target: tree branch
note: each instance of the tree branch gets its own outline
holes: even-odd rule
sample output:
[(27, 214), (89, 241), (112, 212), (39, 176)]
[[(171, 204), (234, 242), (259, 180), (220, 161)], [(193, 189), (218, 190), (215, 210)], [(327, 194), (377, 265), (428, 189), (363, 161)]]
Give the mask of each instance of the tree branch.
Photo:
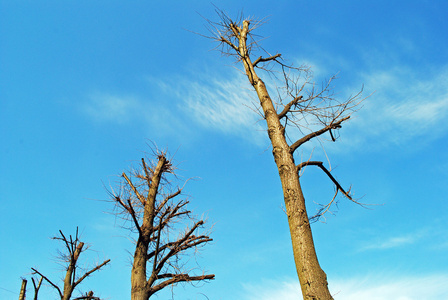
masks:
[(341, 191), (347, 198), (353, 201), (352, 197), (350, 196), (348, 192), (345, 191), (339, 183), (333, 176), (330, 172), (323, 164), (323, 162), (319, 161), (305, 161), (307, 162), (303, 162), (297, 166), (297, 171), (301, 171), (299, 170), (304, 167), (309, 165), (313, 165), (317, 166), (323, 170), (326, 175), (330, 178), (335, 185), (337, 189)]
[(279, 57), (281, 57), (281, 54), (278, 54), (271, 56), (267, 58), (262, 58), (262, 56), (261, 56), (254, 61), (256, 62), (253, 62), (253, 67), (256, 67), (257, 64), (261, 62), (264, 62), (274, 60)]
[(175, 193), (168, 195), (170, 196), (165, 197), (165, 199), (160, 203), (156, 209), (155, 214), (158, 214), (160, 211), (170, 199), (174, 198), (180, 194), (181, 194), (182, 190), (182, 189), (179, 188)]
[(124, 177), (128, 184), (131, 188), (134, 193), (140, 201), (143, 206), (144, 206), (146, 201), (133, 184), (126, 174), (126, 173), (123, 172), (122, 175)]
[(339, 190), (337, 188), (336, 191), (331, 201), (325, 205), (321, 205), (322, 207), (318, 210), (316, 214), (310, 217), (309, 218), (310, 223), (313, 223), (319, 220), (324, 214), (328, 212), (331, 206), (335, 200), (337, 196)]
[(315, 131), (305, 136), (298, 140), (290, 146), (290, 152), (292, 153), (303, 144), (316, 137), (321, 135), (326, 132), (332, 129), (337, 129), (341, 127), (341, 123), (349, 119), (350, 117), (351, 116), (347, 116), (335, 122), (333, 122), (321, 129), (317, 131)]
[(42, 282), (43, 278), (41, 275), (41, 277), (37, 285), (36, 285), (35, 281), (33, 277), (31, 278), (34, 288), (34, 300), (37, 300), (38, 298), (39, 289), (40, 289)]
[(31, 268), (34, 272), (38, 274), (57, 290), (61, 298), (63, 297), (63, 295), (59, 287), (56, 285), (54, 283), (41, 273), (35, 269), (33, 268)]
[(168, 254), (161, 260), (156, 269), (156, 273), (159, 273), (162, 269), (165, 263), (168, 259), (181, 251), (190, 248), (188, 247), (184, 248), (180, 247), (191, 235), (201, 224), (202, 226), (204, 222), (202, 220), (198, 222), (187, 232), (185, 234), (182, 238), (174, 242), (174, 246)]
[(297, 97), (296, 97), (286, 105), (285, 106), (281, 113), (278, 114), (278, 116), (280, 120), (284, 117), (286, 116), (286, 115), (290, 110), (290, 109), (292, 106), (297, 104), (303, 97), (302, 95)]
[(140, 236), (142, 235), (142, 231), (140, 226), (136, 217), (136, 214), (134, 210), (131, 202), (129, 198), (128, 200), (128, 206), (129, 204), (128, 210), (131, 215), (131, 216), (138, 231)]
[(151, 186), (151, 179), (148, 172), (148, 169), (145, 162), (144, 158), (140, 159), (142, 160), (142, 166), (144, 170), (146, 177), (146, 181), (148, 186)]
[[(165, 281), (151, 288), (152, 292), (153, 293), (154, 293), (172, 284), (180, 282), (200, 281), (203, 280), (212, 280), (215, 278), (215, 274), (196, 276), (190, 276), (186, 274), (170, 274), (174, 276), (170, 279)], [(165, 276), (168, 277), (170, 276)]]
[(75, 287), (83, 281), (83, 280), (94, 272), (98, 270), (105, 265), (110, 262), (110, 258), (99, 265), (95, 267), (89, 271), (87, 272), (74, 283), (73, 288)]

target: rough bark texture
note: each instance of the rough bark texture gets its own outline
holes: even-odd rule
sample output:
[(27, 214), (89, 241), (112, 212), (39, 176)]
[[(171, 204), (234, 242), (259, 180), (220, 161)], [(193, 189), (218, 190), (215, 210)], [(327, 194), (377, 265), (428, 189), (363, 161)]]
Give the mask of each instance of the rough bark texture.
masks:
[(20, 292), (19, 296), (19, 300), (25, 300), (26, 296), (26, 291), (27, 281), (26, 279), (22, 279), (22, 283)]
[(256, 92), (262, 108), (267, 125), (268, 133), (273, 148), (272, 152), (278, 169), (282, 185), (286, 211), (288, 219), (296, 268), (302, 290), (303, 298), (309, 300), (320, 299), (324, 300), (333, 299), (328, 289), (327, 277), (325, 273), (321, 268), (318, 261), (315, 249), (309, 220), (305, 205), (305, 201), (300, 184), (299, 177), (293, 155), (287, 142), (285, 136), (285, 129), (281, 123), (271, 98), (263, 81), (258, 77), (253, 64), (250, 59), (246, 43), (249, 29), (249, 21), (244, 21), (243, 26), (239, 28), (233, 24), (231, 29), (238, 34), (239, 38), (238, 50), (248, 78)]
[[(196, 221), (190, 216), (190, 212), (185, 208), (189, 201), (184, 200), (172, 200), (181, 194), (182, 189), (179, 188), (173, 192), (169, 192), (169, 183), (166, 178), (166, 174), (173, 173), (173, 167), (171, 163), (166, 157), (164, 152), (158, 152), (156, 160), (147, 165), (144, 158), (142, 161), (142, 170), (136, 171), (129, 176), (125, 173), (121, 174), (125, 181), (120, 194), (112, 194), (114, 201), (122, 211), (126, 219), (131, 221), (138, 234), (134, 253), (131, 277), (131, 300), (146, 300), (165, 287), (181, 282), (191, 282), (215, 279), (213, 274), (208, 275), (190, 276), (185, 264), (180, 262), (180, 254), (185, 255), (189, 249), (193, 250), (213, 240), (207, 235), (195, 235), (196, 231), (205, 224), (203, 220)], [(170, 237), (175, 236), (174, 232), (170, 232), (171, 225), (177, 224), (182, 219), (189, 221), (194, 221), (192, 226), (179, 233), (176, 239), (170, 241)]]
[[(350, 190), (345, 191), (337, 181), (324, 166), (322, 162), (314, 161), (301, 162), (297, 166), (294, 160), (294, 152), (307, 142), (328, 132), (332, 141), (336, 140), (334, 132), (340, 128), (342, 123), (350, 118), (351, 114), (362, 101), (358, 99), (360, 92), (344, 101), (333, 98), (330, 84), (334, 76), (319, 90), (309, 81), (311, 77), (309, 69), (302, 67), (298, 68), (281, 62), (281, 54), (270, 55), (251, 60), (252, 50), (261, 48), (251, 31), (258, 27), (262, 22), (257, 22), (253, 24), (248, 20), (243, 20), (241, 16), (236, 22), (231, 19), (223, 12), (218, 10), (221, 22), (209, 22), (212, 38), (220, 43), (224, 55), (234, 56), (243, 66), (248, 79), (257, 94), (260, 106), (260, 113), (266, 121), (268, 135), (272, 145), (272, 151), (282, 184), (285, 206), (289, 224), (295, 263), (301, 286), (303, 298), (307, 300), (329, 300), (333, 299), (329, 291), (326, 275), (319, 265), (315, 249), (308, 215), (306, 209), (304, 197), (299, 180), (301, 168), (310, 165), (318, 166), (326, 173), (336, 186), (336, 196), (312, 217), (313, 221), (319, 219), (330, 207), (339, 191), (349, 199), (355, 202), (350, 195)], [(256, 70), (264, 70), (275, 78), (279, 73), (284, 81), (284, 86), (277, 89), (278, 95), (275, 101), (271, 98), (264, 82), (258, 75)], [(289, 146), (287, 138), (287, 128), (295, 127), (303, 136)], [(270, 63), (279, 68), (276, 73)], [(303, 71), (305, 78), (300, 78)], [(280, 107), (281, 111), (276, 111)], [(295, 72), (299, 74), (290, 74)]]
[(163, 173), (163, 168), (166, 163), (166, 157), (162, 155), (159, 159), (152, 176), (147, 198), (145, 203), (143, 221), (139, 231), (140, 233), (137, 242), (134, 256), (131, 279), (131, 287), (132, 285), (131, 296), (131, 300), (146, 300), (150, 298), (151, 287), (147, 284), (146, 269), (148, 248), (153, 229), (156, 196), (158, 191), (161, 177)]

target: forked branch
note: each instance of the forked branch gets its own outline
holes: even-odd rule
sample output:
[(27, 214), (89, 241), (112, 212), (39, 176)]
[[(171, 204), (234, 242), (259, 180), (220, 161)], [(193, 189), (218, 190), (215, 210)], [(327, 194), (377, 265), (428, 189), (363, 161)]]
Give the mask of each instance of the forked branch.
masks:
[(324, 172), (331, 180), (339, 191), (340, 191), (349, 199), (353, 201), (353, 200), (350, 194), (349, 195), (350, 190), (348, 190), (348, 192), (344, 190), (340, 184), (334, 177), (331, 173), (323, 164), (323, 162), (319, 161), (305, 161), (307, 162), (303, 162), (297, 166), (297, 171), (299, 172), (303, 167), (312, 165), (317, 166), (324, 171)]
[(57, 290), (61, 298), (63, 297), (63, 293), (61, 292), (60, 288), (44, 275), (41, 273), (36, 269), (35, 268), (31, 268), (31, 269), (34, 273), (38, 274), (46, 281)]

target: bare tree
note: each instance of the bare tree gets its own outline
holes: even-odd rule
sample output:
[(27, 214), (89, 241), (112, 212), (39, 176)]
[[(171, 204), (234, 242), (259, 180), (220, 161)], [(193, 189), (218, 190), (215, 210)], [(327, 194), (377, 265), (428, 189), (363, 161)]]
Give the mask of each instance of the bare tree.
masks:
[[(209, 274), (191, 275), (192, 269), (188, 267), (188, 259), (182, 261), (181, 257), (194, 255), (198, 248), (213, 240), (206, 234), (197, 233), (199, 228), (204, 227), (204, 220), (197, 220), (192, 217), (190, 212), (186, 207), (189, 202), (188, 200), (177, 200), (183, 189), (179, 187), (172, 189), (171, 184), (167, 177), (168, 174), (174, 175), (174, 167), (171, 162), (166, 156), (166, 152), (157, 151), (154, 155), (154, 159), (147, 164), (147, 160), (141, 158), (141, 169), (132, 171), (129, 175), (123, 173), (119, 192), (111, 191), (111, 196), (117, 207), (120, 215), (131, 223), (131, 230), (137, 231), (137, 238), (133, 261), (131, 280), (131, 300), (145, 300), (164, 288), (182, 282), (195, 282), (214, 279), (215, 275)], [(192, 223), (189, 227), (179, 230), (186, 221)]]
[[(296, 267), (304, 299), (333, 299), (328, 289), (327, 278), (318, 261), (314, 245), (311, 228), (299, 179), (304, 168), (308, 166), (316, 166), (323, 170), (335, 186), (336, 195), (328, 204), (324, 205), (311, 220), (316, 220), (327, 212), (339, 192), (352, 201), (356, 202), (350, 194), (350, 189), (345, 190), (321, 161), (306, 161), (296, 164), (294, 156), (298, 149), (311, 140), (321, 138), (326, 134), (334, 142), (338, 136), (335, 134), (357, 109), (362, 101), (359, 93), (343, 101), (337, 100), (333, 95), (331, 85), (333, 77), (319, 89), (312, 81), (312, 73), (306, 66), (296, 67), (283, 61), (280, 53), (271, 55), (260, 46), (253, 31), (264, 22), (244, 18), (240, 16), (237, 20), (233, 20), (222, 11), (217, 10), (220, 20), (216, 22), (208, 21), (208, 28), (211, 33), (208, 37), (218, 42), (222, 54), (233, 57), (243, 65), (244, 71), (260, 102), (256, 106), (259, 113), (266, 122), (268, 135), (272, 145), (272, 151), (282, 184), (286, 212), (288, 219)], [(268, 75), (272, 82), (271, 86), (278, 86), (270, 90), (258, 75), (262, 73)], [(275, 98), (270, 96), (275, 93)]]
[[(54, 237), (53, 239), (62, 241), (66, 249), (65, 253), (61, 252), (61, 257), (66, 265), (66, 273), (63, 281), (64, 285), (62, 289), (47, 277), (40, 272), (36, 268), (31, 268), (34, 273), (39, 275), (55, 289), (56, 289), (61, 299), (62, 300), (68, 300), (70, 299), (75, 288), (85, 279), (93, 273), (101, 269), (105, 265), (109, 263), (111, 259), (108, 259), (85, 272), (80, 276), (76, 273), (79, 271), (78, 260), (82, 252), (88, 249), (84, 242), (80, 242), (78, 234), (78, 227), (74, 238), (70, 235), (68, 239), (60, 229), (60, 237)], [(35, 299), (37, 299), (38, 288), (35, 285)]]

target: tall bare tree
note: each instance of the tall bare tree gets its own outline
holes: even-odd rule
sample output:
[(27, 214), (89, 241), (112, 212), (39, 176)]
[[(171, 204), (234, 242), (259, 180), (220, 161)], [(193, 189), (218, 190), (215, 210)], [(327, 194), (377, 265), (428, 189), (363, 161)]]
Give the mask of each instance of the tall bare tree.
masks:
[[(211, 33), (208, 37), (218, 42), (223, 55), (234, 57), (244, 67), (244, 72), (257, 95), (259, 102), (257, 109), (266, 122), (268, 135), (272, 145), (272, 151), (282, 184), (285, 205), (292, 242), (295, 263), (304, 299), (333, 299), (328, 289), (327, 278), (318, 261), (314, 245), (310, 223), (300, 182), (301, 171), (308, 166), (316, 166), (323, 170), (336, 187), (336, 196), (339, 192), (349, 199), (356, 202), (350, 194), (350, 189), (345, 190), (321, 161), (304, 161), (300, 163), (295, 162), (294, 154), (309, 141), (328, 135), (331, 140), (335, 141), (337, 137), (336, 132), (358, 107), (361, 101), (359, 93), (342, 101), (335, 99), (332, 93), (331, 84), (333, 77), (319, 90), (313, 82), (311, 71), (305, 67), (296, 67), (283, 61), (280, 53), (271, 55), (260, 46), (253, 31), (264, 22), (240, 17), (234, 21), (222, 11), (217, 10), (220, 20), (216, 22), (208, 21), (208, 28)], [(273, 80), (271, 86), (281, 86), (270, 90), (259, 75), (263, 73)], [(327, 204), (311, 219), (316, 220), (326, 212), (334, 201), (334, 198)], [(295, 128), (296, 132), (290, 130)]]
[[(55, 289), (56, 289), (61, 299), (62, 300), (69, 300), (72, 296), (74, 289), (85, 279), (93, 273), (97, 271), (110, 262), (110, 258), (106, 260), (85, 272), (80, 277), (77, 273), (79, 270), (78, 261), (81, 253), (88, 249), (84, 242), (81, 242), (78, 235), (78, 227), (74, 238), (70, 235), (68, 239), (60, 229), (60, 237), (54, 237), (53, 239), (62, 241), (66, 249), (66, 253), (62, 252), (60, 254), (62, 259), (66, 265), (66, 271), (62, 289), (47, 277), (35, 268), (31, 268), (34, 273), (38, 274)], [(35, 299), (37, 299), (38, 288), (35, 284)], [(38, 286), (40, 287), (40, 282)]]
[[(182, 256), (193, 256), (198, 248), (213, 240), (206, 234), (197, 233), (200, 228), (204, 227), (204, 220), (198, 220), (194, 218), (186, 207), (189, 201), (184, 199), (178, 200), (183, 188), (178, 187), (173, 190), (167, 175), (174, 175), (174, 167), (164, 152), (156, 151), (153, 160), (148, 161), (143, 158), (141, 160), (141, 168), (133, 171), (128, 175), (123, 173), (119, 192), (111, 191), (112, 198), (119, 210), (120, 215), (131, 223), (131, 227), (137, 234), (136, 245), (133, 260), (131, 279), (132, 290), (131, 291), (131, 300), (146, 300), (156, 293), (164, 288), (182, 282), (194, 282), (214, 279), (215, 275), (209, 274), (192, 275), (193, 270), (189, 268), (188, 259), (182, 260)], [(192, 224), (180, 231), (180, 223), (184, 225), (186, 221)]]

